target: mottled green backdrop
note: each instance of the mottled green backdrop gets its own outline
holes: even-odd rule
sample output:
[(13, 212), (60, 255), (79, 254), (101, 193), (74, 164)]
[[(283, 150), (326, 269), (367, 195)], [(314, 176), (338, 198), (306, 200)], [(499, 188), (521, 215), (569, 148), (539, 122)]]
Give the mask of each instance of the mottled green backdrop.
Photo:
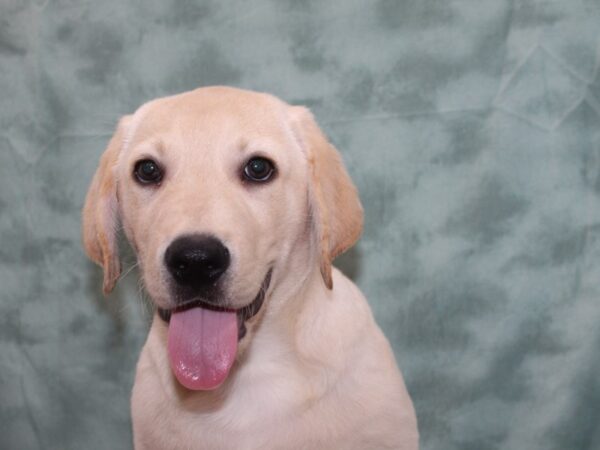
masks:
[(308, 105), (342, 153), (367, 209), (365, 233), (357, 248), (338, 262), (367, 295), (377, 318), (393, 345), (417, 411), (424, 449), (600, 449), (600, 1), (556, 0), (357, 1), (0, 0), (0, 449), (125, 449), (130, 447), (129, 397), (136, 358), (145, 336), (149, 314), (138, 292), (135, 269), (123, 279), (115, 293), (105, 301), (100, 294), (100, 271), (85, 259), (80, 246), (80, 210), (90, 177), (118, 118), (151, 98), (210, 84), (226, 84), (271, 92), (290, 102)]

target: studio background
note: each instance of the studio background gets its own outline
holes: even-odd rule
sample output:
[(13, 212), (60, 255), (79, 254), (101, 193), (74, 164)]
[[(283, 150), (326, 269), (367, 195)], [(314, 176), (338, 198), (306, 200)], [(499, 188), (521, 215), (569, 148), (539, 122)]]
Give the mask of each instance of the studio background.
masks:
[[(126, 449), (131, 447), (129, 399), (136, 359), (146, 335), (150, 315), (138, 291), (136, 270), (129, 272), (107, 300), (101, 296), (101, 270), (85, 259), (80, 242), (80, 211), (89, 182), (118, 119), (150, 99), (206, 85), (225, 84), (273, 93), (291, 103), (308, 105), (343, 156), (361, 195), (367, 217), (362, 241), (337, 264), (356, 281), (369, 300), (377, 320), (392, 343), (416, 409), (424, 449), (600, 449), (600, 78), (599, 73), (600, 1), (392, 1), (241, 1), (1, 0), (0, 15), (0, 449)], [(124, 271), (134, 263), (131, 253), (125, 255)]]

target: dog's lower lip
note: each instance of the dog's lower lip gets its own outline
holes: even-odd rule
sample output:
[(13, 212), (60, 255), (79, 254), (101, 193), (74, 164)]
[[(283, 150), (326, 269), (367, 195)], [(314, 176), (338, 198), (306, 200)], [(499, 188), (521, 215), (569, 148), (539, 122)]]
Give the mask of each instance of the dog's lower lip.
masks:
[[(260, 289), (254, 300), (249, 304), (241, 308), (236, 310), (238, 321), (238, 340), (240, 340), (246, 335), (246, 329), (245, 322), (251, 318), (259, 312), (261, 308), (271, 281), (272, 269), (270, 269), (265, 277)], [(158, 312), (160, 318), (167, 323), (169, 323), (173, 311), (183, 310), (195, 307), (201, 307), (218, 310), (229, 311), (234, 311), (234, 310), (226, 308), (214, 306), (200, 301), (194, 301), (172, 309), (157, 308)]]

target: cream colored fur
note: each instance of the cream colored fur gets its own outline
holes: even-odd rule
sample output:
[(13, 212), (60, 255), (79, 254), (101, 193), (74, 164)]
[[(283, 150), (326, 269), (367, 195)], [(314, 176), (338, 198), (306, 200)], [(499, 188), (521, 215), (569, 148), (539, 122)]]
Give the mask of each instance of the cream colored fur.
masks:
[[(136, 449), (418, 449), (418, 432), (413, 406), (386, 338), (375, 323), (365, 298), (353, 283), (330, 265), (334, 257), (354, 244), (362, 230), (362, 210), (357, 194), (338, 154), (319, 129), (308, 109), (290, 106), (269, 95), (223, 87), (211, 87), (152, 101), (121, 121), (92, 182), (83, 213), (83, 237), (87, 254), (105, 269), (104, 290), (109, 293), (119, 276), (116, 234), (119, 218), (139, 260), (144, 284), (156, 306), (166, 309), (175, 307), (167, 286), (168, 274), (162, 263), (165, 249), (178, 236), (189, 233), (210, 233), (223, 241), (231, 253), (232, 263), (225, 276), (224, 302), (233, 309), (252, 303), (268, 269), (273, 268), (272, 282), (260, 312), (247, 322), (248, 334), (239, 342), (237, 359), (226, 381), (215, 391), (188, 391), (175, 380), (167, 360), (167, 324), (156, 315), (138, 363), (131, 406)], [(273, 160), (278, 170), (275, 179), (262, 186), (242, 182), (241, 171), (248, 158), (257, 155)], [(140, 186), (131, 175), (136, 161), (149, 158), (159, 161), (166, 172), (160, 186)]]

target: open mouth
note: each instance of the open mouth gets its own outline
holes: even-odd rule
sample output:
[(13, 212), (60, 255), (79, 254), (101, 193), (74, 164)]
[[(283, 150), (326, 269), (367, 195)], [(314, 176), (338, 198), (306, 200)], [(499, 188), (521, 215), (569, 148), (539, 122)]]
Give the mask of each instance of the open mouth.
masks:
[(201, 301), (191, 301), (172, 310), (158, 309), (159, 316), (165, 321), (169, 323), (167, 349), (172, 371), (179, 382), (188, 389), (197, 390), (206, 390), (217, 389), (226, 378), (235, 360), (238, 342), (246, 335), (246, 322), (260, 311), (270, 284), (272, 269), (266, 275), (257, 295), (251, 303), (237, 310), (214, 306)]
[(157, 308), (158, 313), (160, 318), (167, 323), (170, 323), (171, 316), (173, 311), (177, 312), (197, 307), (217, 311), (225, 311), (236, 312), (237, 316), (238, 330), (238, 341), (244, 337), (247, 331), (245, 322), (254, 316), (260, 311), (270, 284), (272, 273), (272, 269), (270, 269), (265, 277), (260, 289), (255, 298), (251, 303), (237, 310), (216, 306), (205, 302), (201, 300), (194, 300), (186, 303), (173, 309), (169, 309)]

